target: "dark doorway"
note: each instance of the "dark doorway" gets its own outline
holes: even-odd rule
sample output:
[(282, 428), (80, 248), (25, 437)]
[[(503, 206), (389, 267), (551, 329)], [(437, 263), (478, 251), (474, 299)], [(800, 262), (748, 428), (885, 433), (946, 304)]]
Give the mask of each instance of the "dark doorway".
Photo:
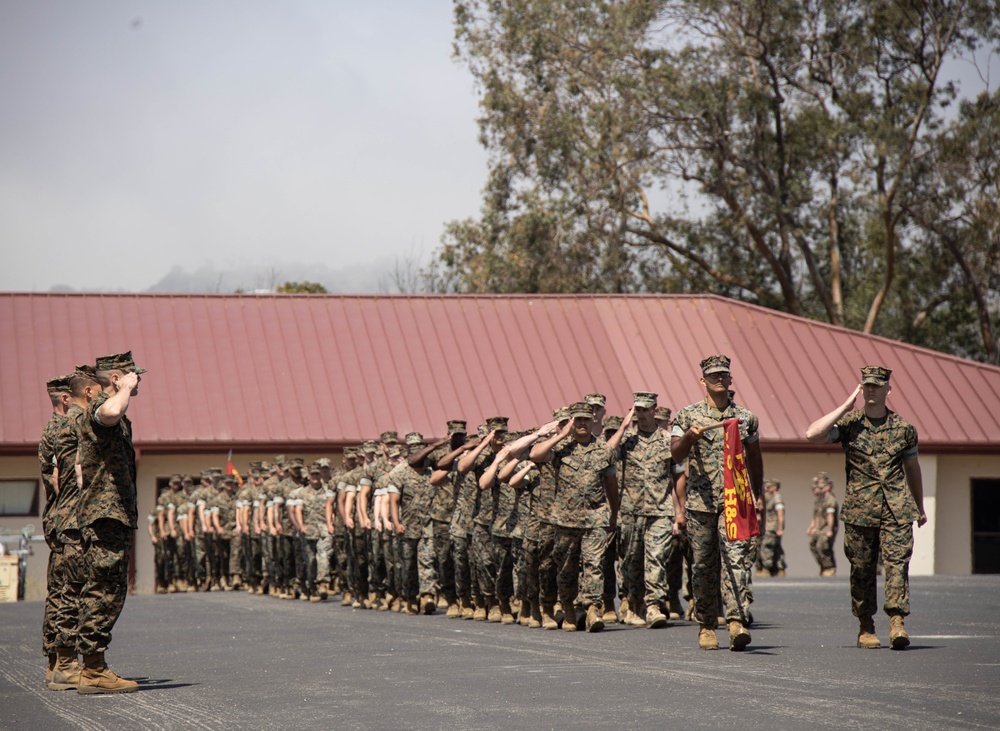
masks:
[(972, 487), (972, 504), (973, 574), (1000, 574), (1000, 479), (973, 479), (971, 483)]

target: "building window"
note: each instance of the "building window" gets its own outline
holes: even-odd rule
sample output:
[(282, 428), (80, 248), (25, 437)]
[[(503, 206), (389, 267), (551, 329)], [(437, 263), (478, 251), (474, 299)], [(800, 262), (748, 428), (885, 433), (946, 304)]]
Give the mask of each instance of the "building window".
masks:
[(0, 516), (13, 517), (37, 517), (39, 513), (39, 481), (35, 479), (1, 479), (0, 484)]
[(971, 483), (972, 487), (973, 557), (973, 574), (1000, 574), (1000, 479), (973, 479)]

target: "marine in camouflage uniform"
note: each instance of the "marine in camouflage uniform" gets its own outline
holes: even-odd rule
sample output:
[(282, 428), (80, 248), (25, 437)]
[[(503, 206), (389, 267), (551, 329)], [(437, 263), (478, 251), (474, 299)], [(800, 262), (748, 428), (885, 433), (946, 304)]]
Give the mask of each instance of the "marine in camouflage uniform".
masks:
[(765, 530), (760, 545), (757, 562), (757, 567), (760, 574), (768, 576), (784, 576), (787, 566), (782, 545), (785, 512), (783, 500), (780, 494), (780, 483), (775, 480), (765, 480), (764, 511), (764, 522)]
[(461, 619), (473, 620), (475, 608), (473, 598), (475, 583), (472, 566), (471, 544), (474, 527), (474, 517), (479, 510), (480, 492), (473, 473), (460, 474), (457, 469), (458, 459), (476, 444), (476, 438), (465, 435), (466, 421), (455, 421), (448, 424), (461, 425), (461, 433), (457, 432), (452, 439), (452, 451), (437, 461), (437, 481), (450, 480), (454, 486), (455, 502), (449, 527), (455, 571), (455, 591), (460, 607)]
[(331, 518), (334, 528), (334, 567), (335, 585), (332, 589), (332, 593), (340, 593), (349, 592), (350, 561), (349, 556), (349, 547), (350, 537), (346, 528), (343, 514), (346, 498), (346, 483), (342, 477), (357, 466), (358, 453), (356, 447), (344, 447), (342, 460), (332, 473), (331, 482), (335, 487), (335, 500), (331, 507)]
[(57, 438), (60, 431), (66, 431), (69, 420), (66, 415), (70, 392), (69, 382), (72, 376), (61, 376), (47, 382), (46, 387), (54, 410), (42, 433), (38, 449), (38, 457), (45, 497), (45, 505), (43, 511), (43, 533), (50, 550), (47, 572), (47, 590), (46, 607), (43, 622), (43, 634), (42, 649), (49, 661), (45, 681), (50, 684), (57, 657), (55, 650), (55, 628), (52, 624), (52, 617), (60, 588), (57, 583), (59, 574), (57, 565), (61, 557), (58, 553), (60, 546), (53, 547), (57, 537), (51, 526), (51, 512), (59, 493), (56, 459)]
[[(474, 593), (477, 605), (473, 618), (478, 621), (501, 621), (501, 613), (496, 597), (496, 589), (498, 570), (495, 550), (491, 533), (494, 516), (492, 495), (484, 492), (479, 499), (479, 508), (473, 518), (473, 530), (471, 546)], [(459, 460), (458, 471), (461, 475), (472, 474), (480, 490), (482, 476), (492, 463), (496, 454), (503, 446), (507, 432), (507, 417), (498, 417), (488, 419), (485, 426), (487, 432), (484, 439)]]
[[(461, 614), (456, 587), (456, 564), (452, 540), (451, 527), (457, 499), (457, 474), (449, 469), (451, 462), (439, 472), (444, 473), (442, 479), (436, 484), (431, 509), (431, 542), (436, 580), (435, 592), (444, 599), (447, 605), (447, 618), (458, 618)], [(447, 423), (448, 442), (440, 446), (428, 456), (428, 461), (437, 470), (440, 461), (456, 450), (464, 445), (466, 437), (466, 421), (454, 420)]]
[[(425, 535), (425, 529), (430, 521), (430, 514), (435, 489), (430, 482), (432, 468), (427, 458), (432, 450), (427, 447), (420, 433), (412, 432), (405, 438), (410, 457), (393, 468), (388, 477), (391, 515), (401, 546), (402, 580), (401, 590), (407, 614), (418, 614), (421, 610), (428, 614), (434, 613), (433, 588), (425, 576), (421, 577), (418, 567), (419, 544)], [(418, 606), (418, 594), (423, 604)]]
[(600, 631), (604, 626), (602, 605), (604, 589), (603, 565), (606, 551), (614, 531), (619, 507), (616, 458), (612, 449), (605, 443), (592, 436), (593, 409), (590, 404), (579, 402), (569, 408), (570, 420), (565, 427), (532, 448), (531, 459), (537, 463), (552, 462), (556, 472), (556, 494), (551, 516), (556, 527), (552, 558), (557, 571), (558, 590), (564, 613), (563, 629), (571, 632), (577, 628), (576, 603), (586, 612), (585, 624), (588, 631)]
[(300, 494), (302, 503), (301, 508), (302, 535), (306, 556), (306, 576), (303, 590), (311, 601), (318, 602), (327, 600), (330, 571), (328, 545), (321, 551), (321, 542), (329, 543), (329, 534), (326, 517), (326, 508), (329, 501), (333, 499), (333, 493), (323, 484), (321, 467), (317, 462), (309, 466), (309, 483)]
[(192, 475), (183, 475), (179, 500), (176, 513), (176, 523), (178, 531), (177, 547), (180, 583), (179, 588), (188, 592), (197, 591), (197, 574), (195, 564), (194, 544), (196, 540), (194, 527), (196, 506), (191, 497), (194, 490)]
[[(559, 627), (555, 613), (555, 605), (558, 600), (557, 570), (553, 558), (556, 528), (553, 511), (557, 492), (556, 467), (550, 460), (537, 464), (538, 474), (538, 485), (533, 492), (525, 543), (528, 582), (537, 585), (537, 602), (540, 607), (539, 619), (544, 629), (553, 630)], [(566, 428), (570, 421), (568, 407), (559, 407), (552, 412), (557, 429)], [(553, 445), (553, 449), (563, 445), (559, 442)], [(535, 595), (535, 588), (528, 592)]]
[(484, 491), (482, 499), (491, 501), (493, 519), (489, 527), (493, 554), (496, 567), (496, 580), (493, 593), (497, 599), (497, 611), (491, 612), (487, 619), (511, 625), (514, 621), (511, 603), (514, 593), (514, 537), (523, 536), (523, 530), (518, 527), (520, 491), (510, 486), (509, 479), (519, 460), (511, 451), (510, 445), (506, 445), (494, 454), (494, 459), (480, 477), (480, 489)]
[[(605, 623), (612, 623), (618, 621), (618, 616), (615, 607), (615, 601), (618, 575), (617, 568), (619, 548), (618, 542), (620, 533), (616, 525), (603, 560), (602, 569), (604, 580), (603, 602), (604, 612), (602, 619)], [(606, 396), (598, 392), (586, 394), (583, 400), (592, 407), (594, 414), (591, 430), (594, 438), (607, 443), (604, 433), (604, 426), (606, 419)]]
[(195, 505), (194, 518), (194, 529), (195, 535), (193, 548), (196, 580), (196, 585), (199, 590), (206, 591), (210, 589), (211, 582), (209, 571), (210, 544), (212, 535), (209, 517), (205, 513), (205, 508), (210, 498), (216, 493), (210, 470), (202, 470), (200, 477), (200, 484), (192, 491), (191, 500)]
[[(681, 531), (675, 521), (677, 502), (674, 491), (673, 460), (671, 454), (670, 436), (656, 425), (655, 414), (657, 394), (649, 392), (635, 392), (632, 410), (611, 440), (612, 447), (617, 446), (622, 478), (622, 494), (628, 496), (628, 503), (633, 515), (633, 529), (625, 560), (630, 591), (630, 605), (638, 613), (643, 606), (647, 627), (656, 628), (665, 626), (669, 617), (671, 597), (675, 600), (680, 588), (679, 583), (670, 584), (668, 573), (670, 562), (679, 549), (673, 536)], [(636, 429), (627, 429), (633, 415), (637, 418)], [(674, 576), (672, 581), (679, 582), (680, 576)]]
[(77, 420), (78, 460), (83, 488), (79, 499), (77, 515), (81, 532), (86, 581), (81, 591), (77, 648), (84, 660), (78, 693), (128, 692), (137, 689), (136, 683), (121, 678), (107, 667), (104, 655), (111, 641), (111, 632), (123, 608), (128, 588), (128, 563), (137, 523), (136, 468), (131, 422), (125, 414), (131, 398), (138, 393), (139, 376), (146, 371), (136, 367), (130, 352), (99, 358), (95, 367), (97, 378), (104, 390), (91, 402)]
[(753, 413), (732, 401), (729, 387), (731, 383), (730, 358), (716, 354), (701, 361), (702, 383), (707, 399), (683, 408), (676, 414), (672, 435), (672, 453), (676, 463), (687, 463), (686, 504), (686, 524), (693, 555), (693, 589), (696, 620), (700, 623), (699, 646), (703, 649), (718, 649), (716, 631), (720, 589), (730, 636), (730, 650), (741, 651), (750, 643), (751, 637), (746, 627), (750, 622), (749, 606), (752, 599), (752, 557), (753, 539), (728, 541), (725, 527), (723, 455), (724, 429), (706, 428), (728, 419), (738, 419), (740, 436), (745, 451), (747, 468), (754, 497), (759, 497), (763, 480), (763, 464), (759, 444), (758, 419)]
[(834, 552), (834, 543), (838, 527), (838, 507), (836, 499), (832, 494), (833, 483), (828, 474), (822, 471), (813, 480), (813, 490), (815, 499), (812, 519), (808, 530), (810, 550), (818, 564), (820, 577), (833, 577), (836, 573), (836, 562)]
[(367, 513), (367, 496), (372, 486), (373, 467), (378, 449), (377, 441), (367, 440), (361, 446), (364, 461), (344, 476), (346, 498), (344, 517), (350, 539), (349, 546), (351, 569), (350, 588), (353, 601), (348, 601), (348, 597), (344, 596), (344, 604), (349, 604), (356, 608), (366, 608), (370, 606), (369, 597), (369, 568), (370, 542), (369, 537), (371, 526)]
[(167, 593), (167, 585), (165, 561), (163, 547), (163, 543), (159, 536), (159, 531), (157, 527), (157, 512), (154, 510), (149, 512), (146, 519), (148, 534), (154, 550), (154, 591), (158, 594), (162, 594)]
[(210, 503), (212, 520), (215, 533), (215, 554), (216, 568), (214, 573), (218, 577), (219, 587), (229, 591), (237, 587), (236, 581), (241, 581), (239, 574), (233, 574), (239, 571), (238, 554), (234, 556), (234, 543), (237, 539), (237, 509), (235, 496), (237, 481), (235, 475), (227, 474), (222, 478), (222, 488)]
[(53, 490), (53, 500), (43, 515), (43, 532), (50, 551), (47, 579), (47, 592), (43, 625), (43, 652), (50, 657), (46, 680), (51, 690), (74, 690), (79, 684), (80, 668), (77, 662), (76, 642), (79, 623), (79, 603), (87, 572), (83, 560), (81, 534), (77, 514), (81, 486), (76, 476), (76, 461), (78, 450), (77, 422), (88, 402), (100, 392), (92, 367), (83, 366), (56, 386), (57, 393), (68, 393), (68, 408), (64, 418), (50, 436), (52, 475), (57, 481)]
[(169, 478), (167, 489), (163, 490), (157, 499), (156, 512), (157, 531), (163, 557), (165, 588), (171, 593), (177, 592), (181, 581), (179, 561), (177, 549), (178, 534), (177, 527), (177, 511), (183, 501), (181, 478), (178, 473)]
[[(913, 522), (923, 526), (927, 519), (923, 505), (922, 479), (918, 459), (918, 437), (916, 429), (885, 405), (890, 389), (891, 369), (875, 365), (861, 368), (861, 383), (841, 406), (810, 425), (806, 437), (811, 441), (840, 443), (845, 453), (847, 485), (841, 518), (845, 525), (845, 552), (851, 565), (850, 575), (852, 612), (859, 620), (858, 646), (873, 649), (880, 646), (873, 619), (877, 609), (877, 559), (880, 550), (884, 563), (885, 612), (890, 616), (890, 647), (903, 650), (910, 643), (902, 619), (909, 614), (908, 568), (913, 548)], [(864, 408), (852, 410), (859, 392), (863, 396)]]

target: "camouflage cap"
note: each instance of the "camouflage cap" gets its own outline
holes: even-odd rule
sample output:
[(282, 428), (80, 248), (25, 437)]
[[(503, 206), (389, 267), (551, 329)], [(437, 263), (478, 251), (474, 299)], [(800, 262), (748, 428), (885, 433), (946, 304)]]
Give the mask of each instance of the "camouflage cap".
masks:
[(568, 408), (570, 418), (593, 418), (594, 413), (593, 406), (586, 402), (578, 402), (571, 404)]
[(372, 454), (378, 451), (378, 442), (374, 440), (367, 440), (362, 443), (361, 448), (362, 452)]
[(861, 385), (870, 385), (883, 386), (888, 384), (892, 371), (882, 366), (874, 365), (869, 365), (861, 368)]
[(219, 467), (211, 467), (208, 471), (211, 477), (220, 476), (223, 474), (223, 469)]
[(504, 432), (508, 431), (508, 426), (509, 418), (502, 416), (495, 416), (486, 420), (486, 427), (487, 431), (491, 431)]
[(211, 480), (212, 476), (212, 472), (211, 469), (205, 469), (200, 472), (200, 479), (205, 480)]
[(485, 423), (481, 424), (477, 427), (477, 434), (481, 437), (486, 435), (489, 432)]
[(388, 456), (393, 459), (397, 459), (403, 456), (407, 453), (407, 449), (404, 445), (398, 444), (394, 444), (389, 447), (388, 452)]
[(182, 483), (189, 483), (193, 484), (194, 482), (194, 478), (192, 475), (188, 474), (184, 474), (182, 477)]
[(451, 436), (457, 434), (467, 434), (467, 422), (463, 420), (452, 420), (447, 422), (448, 436)]
[(703, 375), (707, 375), (715, 373), (730, 373), (731, 358), (721, 354), (717, 354), (708, 357), (702, 360), (699, 365)]
[(47, 381), (46, 386), (48, 393), (70, 393), (70, 381), (74, 374), (68, 374)]
[(169, 479), (169, 484), (180, 484), (182, 480), (180, 474), (172, 474)]
[(105, 371), (120, 370), (126, 372), (133, 372), (140, 374), (147, 372), (146, 369), (137, 367), (134, 362), (131, 351), (117, 354), (102, 356), (96, 359), (95, 369), (98, 371)]
[(388, 445), (395, 444), (399, 443), (399, 439), (397, 431), (386, 431), (381, 434), (380, 439), (383, 444)]
[(405, 443), (409, 446), (418, 445), (422, 445), (426, 443), (422, 434), (416, 431), (407, 433), (405, 439)]
[(329, 468), (332, 466), (331, 459), (323, 457), (316, 460), (316, 464), (321, 468)]
[(657, 404), (657, 394), (650, 392), (634, 392), (634, 406), (638, 408), (655, 408)]
[(553, 419), (560, 421), (569, 419), (569, 406), (564, 406), (556, 408), (553, 412)]
[(672, 412), (670, 408), (663, 406), (657, 407), (654, 413), (654, 418), (659, 421), (670, 421), (672, 414)]
[(271, 462), (265, 461), (260, 461), (260, 468), (262, 472), (270, 471), (273, 466)]
[(343, 452), (343, 456), (345, 459), (348, 458), (356, 457), (358, 453), (358, 448), (351, 446), (347, 446), (349, 447), (344, 447)]
[(96, 369), (91, 365), (85, 364), (75, 366), (75, 371), (73, 375), (96, 381)]
[(586, 395), (583, 400), (588, 404), (594, 407), (604, 407), (606, 404), (606, 397), (600, 393), (595, 392)]
[(250, 470), (258, 470), (262, 469), (264, 463), (260, 461), (251, 461), (248, 466)]
[(274, 459), (274, 464), (278, 466), (283, 466), (286, 464), (287, 460), (286, 456), (283, 454), (278, 454)]
[(222, 480), (225, 483), (236, 483), (237, 481), (235, 474), (230, 473), (223, 475)]
[(289, 467), (294, 468), (303, 468), (305, 465), (305, 460), (301, 457), (293, 457), (289, 462)]
[(603, 429), (605, 432), (610, 431), (617, 431), (621, 426), (623, 419), (619, 416), (607, 416), (604, 421)]
[(321, 474), (321, 467), (318, 462), (319, 461), (315, 461), (309, 464), (309, 475), (316, 474)]

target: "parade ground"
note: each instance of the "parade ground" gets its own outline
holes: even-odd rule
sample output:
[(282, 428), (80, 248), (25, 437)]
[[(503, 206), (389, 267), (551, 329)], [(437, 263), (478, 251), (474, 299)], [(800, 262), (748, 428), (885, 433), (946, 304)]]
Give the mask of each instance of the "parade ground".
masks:
[(1000, 576), (918, 577), (911, 580), (910, 647), (904, 651), (888, 650), (888, 618), (875, 618), (883, 650), (857, 650), (846, 576), (829, 579), (755, 579), (753, 642), (744, 653), (699, 651), (695, 624), (680, 621), (658, 631), (614, 625), (597, 634), (537, 630), (488, 623), (341, 608), (339, 601), (317, 604), (232, 593), (129, 596), (107, 658), (114, 669), (139, 682), (139, 692), (114, 696), (78, 696), (74, 691), (52, 692), (44, 686), (44, 661), (39, 651), (43, 603), (0, 604), (0, 729), (62, 730), (183, 729), (637, 729), (995, 729), (1000, 727)]

